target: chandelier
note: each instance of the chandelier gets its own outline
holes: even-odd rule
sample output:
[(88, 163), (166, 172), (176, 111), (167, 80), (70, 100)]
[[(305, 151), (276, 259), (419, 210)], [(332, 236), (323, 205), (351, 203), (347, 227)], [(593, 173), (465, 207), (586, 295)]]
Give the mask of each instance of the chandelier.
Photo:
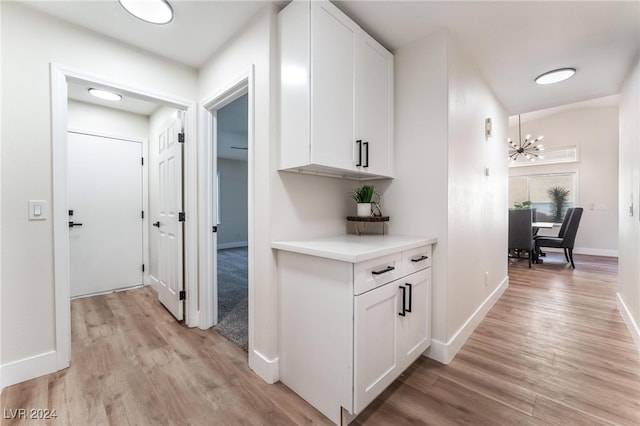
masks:
[(517, 160), (520, 155), (533, 162), (537, 159), (543, 159), (544, 157), (538, 153), (544, 150), (543, 145), (538, 143), (544, 136), (540, 136), (535, 139), (532, 139), (530, 134), (526, 135), (524, 140), (522, 139), (521, 130), (521, 122), (520, 115), (518, 115), (519, 137), (518, 143), (513, 142), (509, 137), (508, 142), (510, 146), (508, 159), (513, 163)]

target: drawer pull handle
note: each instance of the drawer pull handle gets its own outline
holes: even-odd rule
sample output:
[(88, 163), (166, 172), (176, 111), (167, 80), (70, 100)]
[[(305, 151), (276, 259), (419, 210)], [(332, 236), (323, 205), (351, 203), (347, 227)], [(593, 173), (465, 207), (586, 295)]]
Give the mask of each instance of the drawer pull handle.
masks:
[(408, 294), (409, 298), (409, 302), (408, 303), (409, 307), (405, 311), (411, 313), (412, 305), (412, 284), (408, 283), (405, 283), (409, 290)]
[(399, 312), (398, 315), (403, 317), (406, 316), (406, 311), (407, 313), (405, 301), (406, 297), (406, 288), (403, 286), (399, 286), (399, 287), (402, 291), (402, 312)]
[(425, 255), (423, 255), (419, 258), (415, 259), (411, 259), (411, 262), (418, 262), (428, 259), (429, 257)]
[(374, 275), (379, 275), (383, 274), (387, 272), (393, 271), (396, 268), (392, 266), (390, 266), (378, 271), (372, 271), (370, 272)]

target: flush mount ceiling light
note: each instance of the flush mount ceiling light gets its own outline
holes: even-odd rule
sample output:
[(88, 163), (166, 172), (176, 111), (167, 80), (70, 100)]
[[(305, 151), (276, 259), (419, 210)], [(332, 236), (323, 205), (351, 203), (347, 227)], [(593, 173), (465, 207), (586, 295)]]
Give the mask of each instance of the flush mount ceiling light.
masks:
[(155, 24), (167, 24), (173, 20), (173, 10), (170, 4), (165, 0), (118, 0), (121, 6), (128, 12), (134, 16), (144, 21)]
[(544, 85), (551, 84), (563, 81), (570, 78), (575, 74), (576, 70), (575, 68), (562, 68), (546, 72), (536, 77), (535, 81), (537, 84)]
[(122, 100), (122, 96), (118, 94), (111, 92), (99, 89), (92, 88), (87, 91), (93, 96), (104, 100), (114, 101), (118, 101)]
[(538, 159), (543, 159), (544, 157), (537, 153), (544, 150), (543, 144), (538, 144), (538, 142), (544, 138), (540, 136), (532, 141), (531, 135), (527, 134), (524, 141), (521, 136), (521, 126), (520, 115), (518, 115), (519, 125), (519, 142), (517, 144), (510, 139), (508, 141), (510, 149), (508, 158), (513, 164), (519, 156), (522, 155), (533, 163)]

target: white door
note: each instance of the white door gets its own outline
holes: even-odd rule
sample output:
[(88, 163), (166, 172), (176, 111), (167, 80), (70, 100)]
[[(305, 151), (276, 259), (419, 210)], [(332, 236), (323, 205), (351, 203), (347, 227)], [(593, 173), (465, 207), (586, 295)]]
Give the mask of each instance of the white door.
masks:
[(313, 57), (311, 66), (312, 90), (312, 144), (311, 160), (315, 163), (347, 169), (355, 170), (354, 156), (357, 151), (354, 137), (355, 119), (354, 81), (355, 65), (354, 53), (357, 28), (353, 22), (334, 6), (330, 3), (312, 2), (312, 12), (311, 38)]
[(397, 349), (398, 332), (397, 327), (398, 308), (401, 303), (399, 285), (400, 281), (395, 281), (358, 296), (354, 298), (355, 329), (354, 334), (355, 338), (354, 353), (355, 362), (354, 381), (354, 409), (356, 413), (361, 411), (395, 380), (398, 368)]
[(362, 31), (356, 53), (357, 67), (356, 81), (357, 81), (356, 109), (358, 116), (358, 127), (357, 138), (363, 141), (363, 151), (362, 170), (371, 173), (390, 176), (392, 172), (393, 156), (392, 148), (393, 88), (393, 56), (377, 42)]
[(419, 355), (425, 351), (430, 344), (431, 340), (430, 314), (431, 298), (431, 269), (425, 269), (409, 276), (400, 281), (400, 284), (406, 287), (405, 304), (407, 308), (406, 315), (398, 318), (398, 333), (399, 337), (398, 348), (399, 353), (398, 356), (401, 369), (408, 367), (411, 363), (417, 359)]
[(68, 194), (70, 261), (70, 289), (72, 297), (93, 294), (143, 284), (143, 276), (142, 163), (142, 143), (73, 132), (68, 132)]
[(178, 139), (182, 128), (180, 119), (171, 119), (164, 124), (159, 131), (158, 151), (158, 217), (153, 224), (157, 228), (158, 236), (158, 294), (160, 302), (179, 320), (183, 319), (184, 312), (183, 293), (183, 223), (180, 219), (183, 203), (182, 189), (183, 184), (182, 175), (182, 145)]

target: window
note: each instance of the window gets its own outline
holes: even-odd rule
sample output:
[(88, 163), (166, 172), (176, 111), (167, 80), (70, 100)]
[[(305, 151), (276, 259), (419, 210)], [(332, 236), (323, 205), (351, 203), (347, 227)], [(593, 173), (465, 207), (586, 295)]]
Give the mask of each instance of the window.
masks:
[(531, 207), (536, 210), (534, 220), (539, 221), (561, 223), (568, 207), (574, 207), (576, 191), (575, 182), (575, 173), (560, 173), (558, 174), (553, 174), (518, 176), (513, 176), (509, 178), (509, 207), (513, 207), (515, 203), (530, 200), (532, 203)]

